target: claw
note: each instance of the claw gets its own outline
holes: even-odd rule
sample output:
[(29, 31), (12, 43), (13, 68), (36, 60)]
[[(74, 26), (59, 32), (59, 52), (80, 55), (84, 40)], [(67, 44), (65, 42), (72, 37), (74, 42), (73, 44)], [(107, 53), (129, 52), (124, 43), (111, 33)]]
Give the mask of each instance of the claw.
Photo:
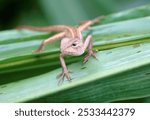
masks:
[(43, 50), (38, 50), (38, 49), (32, 52), (35, 53), (41, 53), (42, 51)]
[(34, 49), (33, 53), (40, 53), (44, 50), (41, 48), (39, 48), (35, 50)]
[(36, 51), (35, 49), (35, 53), (41, 53), (43, 50), (43, 43)]
[(60, 79), (58, 83), (58, 85), (61, 85), (64, 81), (65, 76), (69, 82), (71, 82), (71, 78), (69, 74), (69, 73), (73, 73), (67, 70), (63, 70), (62, 73), (61, 72), (58, 76), (57, 74), (57, 79)]
[(42, 43), (37, 50), (33, 51), (35, 53), (41, 53), (43, 51), (44, 43)]
[(96, 54), (96, 51), (90, 51), (86, 57), (84, 59), (83, 64), (84, 64), (88, 61), (91, 56), (97, 60), (98, 60), (95, 54)]

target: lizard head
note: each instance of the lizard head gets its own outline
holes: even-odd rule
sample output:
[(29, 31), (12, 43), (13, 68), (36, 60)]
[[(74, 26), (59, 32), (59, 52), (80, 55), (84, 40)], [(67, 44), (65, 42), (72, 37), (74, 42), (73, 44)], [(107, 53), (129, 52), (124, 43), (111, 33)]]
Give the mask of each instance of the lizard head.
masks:
[(83, 47), (83, 43), (81, 39), (79, 38), (63, 38), (61, 41), (61, 45), (60, 49), (61, 47), (61, 52), (66, 55), (69, 55), (78, 56), (84, 53)]

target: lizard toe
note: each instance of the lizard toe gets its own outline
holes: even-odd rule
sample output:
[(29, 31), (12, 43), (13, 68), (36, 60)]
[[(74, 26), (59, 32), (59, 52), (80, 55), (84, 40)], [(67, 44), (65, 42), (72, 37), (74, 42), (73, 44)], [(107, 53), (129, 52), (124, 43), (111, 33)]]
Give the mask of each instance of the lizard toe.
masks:
[(69, 74), (70, 72), (71, 74), (71, 72), (67, 70), (68, 71), (64, 70), (66, 71), (62, 71), (58, 76), (57, 74), (57, 79), (60, 79), (58, 83), (58, 85), (62, 84), (64, 81), (65, 76), (69, 82), (71, 82), (71, 78)]

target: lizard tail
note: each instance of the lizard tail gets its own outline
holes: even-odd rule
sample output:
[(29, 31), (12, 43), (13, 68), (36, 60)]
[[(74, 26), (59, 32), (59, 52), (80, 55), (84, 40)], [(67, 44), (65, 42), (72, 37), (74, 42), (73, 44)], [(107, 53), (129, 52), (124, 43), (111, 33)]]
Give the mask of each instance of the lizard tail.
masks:
[(61, 32), (67, 30), (69, 31), (70, 29), (70, 27), (66, 25), (57, 25), (42, 27), (37, 27), (33, 26), (21, 25), (23, 26), (19, 26), (15, 28), (20, 30), (21, 29), (26, 29), (35, 31), (46, 32), (51, 32), (49, 31), (54, 32)]
[(33, 26), (21, 25), (22, 26), (17, 26), (16, 29), (21, 30), (22, 29), (26, 29), (36, 31), (48, 31), (44, 28), (43, 30), (43, 27), (37, 27)]

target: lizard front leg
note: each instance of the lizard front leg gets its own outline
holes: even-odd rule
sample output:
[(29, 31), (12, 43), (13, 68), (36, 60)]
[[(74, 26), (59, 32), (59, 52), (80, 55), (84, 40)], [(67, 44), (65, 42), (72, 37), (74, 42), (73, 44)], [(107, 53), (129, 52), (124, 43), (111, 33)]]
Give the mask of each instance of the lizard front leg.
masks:
[(68, 71), (67, 67), (64, 60), (64, 54), (61, 53), (60, 56), (60, 61), (62, 68), (62, 72), (56, 77), (61, 79), (60, 80), (58, 83), (58, 84), (63, 83), (65, 77), (69, 80), (67, 81), (71, 81), (70, 74), (69, 76), (70, 71)]
[(85, 50), (88, 46), (88, 53), (86, 57), (84, 59), (83, 63), (86, 63), (91, 56), (97, 59), (95, 55), (95, 51), (92, 50), (92, 35), (88, 35), (88, 36), (84, 42), (84, 47), (83, 45), (84, 52)]

